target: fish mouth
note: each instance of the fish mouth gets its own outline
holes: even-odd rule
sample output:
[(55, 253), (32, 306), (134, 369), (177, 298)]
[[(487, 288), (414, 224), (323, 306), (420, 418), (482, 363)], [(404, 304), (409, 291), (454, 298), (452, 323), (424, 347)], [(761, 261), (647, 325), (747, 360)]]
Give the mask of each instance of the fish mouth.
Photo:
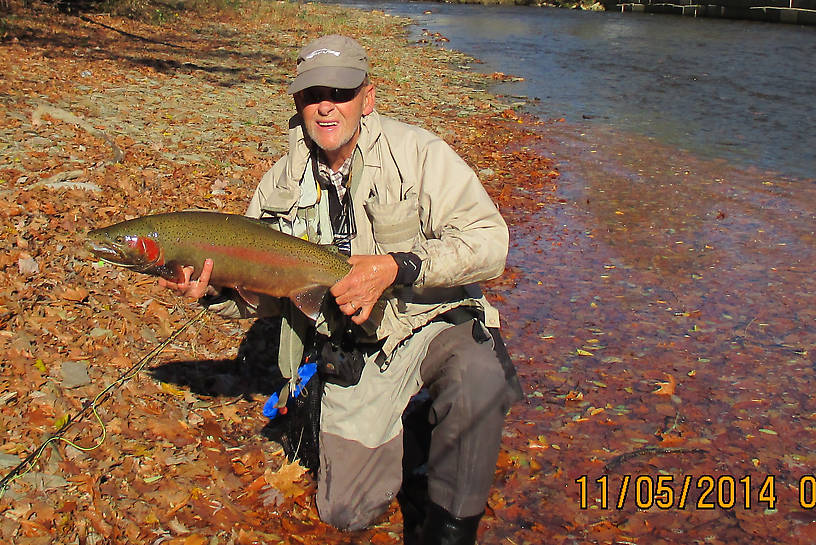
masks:
[(101, 241), (91, 238), (87, 238), (84, 242), (84, 246), (95, 257), (106, 263), (128, 268), (134, 268), (141, 264), (134, 262), (132, 256), (125, 252), (124, 250), (109, 242)]

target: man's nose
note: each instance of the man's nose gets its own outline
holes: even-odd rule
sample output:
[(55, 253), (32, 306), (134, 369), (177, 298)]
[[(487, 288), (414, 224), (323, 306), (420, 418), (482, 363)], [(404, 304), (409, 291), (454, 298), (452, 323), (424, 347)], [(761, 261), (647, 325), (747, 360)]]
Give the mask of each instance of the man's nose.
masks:
[(325, 99), (318, 103), (318, 113), (321, 115), (327, 115), (331, 113), (335, 108), (335, 104), (331, 100)]

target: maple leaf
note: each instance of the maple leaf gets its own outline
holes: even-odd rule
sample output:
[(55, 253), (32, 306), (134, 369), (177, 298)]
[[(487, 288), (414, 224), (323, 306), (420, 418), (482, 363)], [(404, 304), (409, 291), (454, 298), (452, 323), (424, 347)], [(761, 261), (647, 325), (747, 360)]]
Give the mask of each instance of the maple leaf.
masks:
[(652, 393), (660, 395), (674, 395), (676, 386), (676, 381), (674, 377), (668, 373), (664, 373), (667, 379), (667, 382), (657, 382), (658, 388)]
[(263, 495), (265, 503), (274, 501), (277, 505), (283, 497), (296, 497), (306, 493), (306, 489), (303, 485), (299, 483), (307, 469), (295, 462), (290, 463), (285, 463), (276, 471), (268, 468), (263, 475), (269, 489)]

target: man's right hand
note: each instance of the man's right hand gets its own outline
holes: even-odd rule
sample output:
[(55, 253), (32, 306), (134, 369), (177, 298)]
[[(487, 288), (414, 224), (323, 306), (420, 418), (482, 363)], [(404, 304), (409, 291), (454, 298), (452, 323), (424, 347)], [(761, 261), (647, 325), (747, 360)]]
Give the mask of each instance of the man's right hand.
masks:
[(190, 280), (195, 268), (191, 266), (181, 268), (184, 278), (182, 282), (173, 282), (160, 277), (158, 281), (159, 285), (177, 291), (182, 295), (196, 300), (207, 295), (213, 295), (218, 292), (214, 287), (209, 285), (209, 282), (213, 267), (213, 260), (208, 258), (204, 262), (201, 273), (197, 280)]

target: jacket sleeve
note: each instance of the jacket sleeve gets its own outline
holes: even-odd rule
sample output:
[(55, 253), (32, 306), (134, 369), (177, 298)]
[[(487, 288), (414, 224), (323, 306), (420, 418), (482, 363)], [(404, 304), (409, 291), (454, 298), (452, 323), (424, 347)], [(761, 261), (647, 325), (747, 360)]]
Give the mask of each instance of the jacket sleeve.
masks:
[(258, 219), (263, 217), (265, 208), (270, 207), (280, 213), (285, 212), (292, 208), (297, 199), (297, 195), (295, 195), (291, 189), (280, 188), (276, 186), (277, 180), (282, 176), (286, 166), (286, 155), (277, 161), (262, 177), (249, 203), (247, 210), (244, 215), (250, 217)]
[(418, 195), (421, 227), (424, 235), (412, 251), (422, 259), (421, 271), (415, 285), (421, 287), (453, 287), (491, 279), (503, 273), (508, 250), (509, 236), (507, 225), (472, 169), (440, 138), (434, 137), (418, 150), (419, 166)]

